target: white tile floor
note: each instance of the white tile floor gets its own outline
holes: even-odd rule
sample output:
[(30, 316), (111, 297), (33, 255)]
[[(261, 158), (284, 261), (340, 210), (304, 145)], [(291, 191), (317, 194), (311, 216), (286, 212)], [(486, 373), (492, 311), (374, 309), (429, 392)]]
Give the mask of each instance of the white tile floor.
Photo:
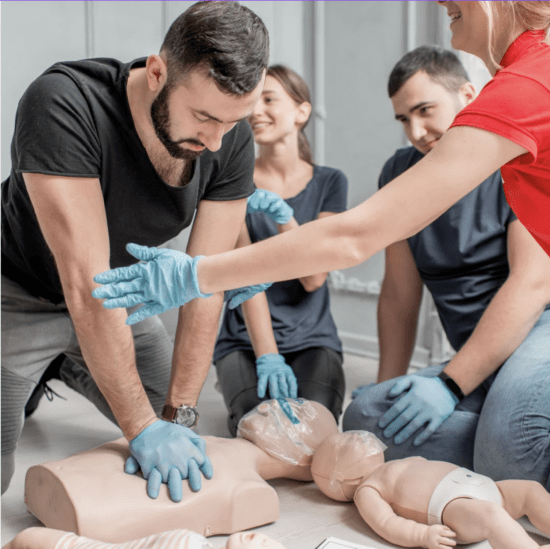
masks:
[[(100, 414), (88, 401), (54, 379), (51, 384), (54, 390), (68, 399), (64, 400), (57, 398), (51, 403), (44, 398), (36, 412), (26, 423), (17, 451), (15, 475), (8, 490), (2, 498), (2, 524), (1, 535), (3, 545), (25, 528), (40, 525), (37, 519), (28, 513), (23, 501), (24, 479), (27, 468), (38, 463), (56, 460), (81, 451), (95, 447), (120, 437), (120, 431)], [(259, 529), (289, 549), (313, 549), (326, 538), (332, 536), (376, 548), (392, 548), (397, 547), (383, 541), (365, 525), (353, 504), (335, 502), (322, 495), (313, 483), (301, 483), (285, 480), (272, 481), (280, 497), (280, 520)], [(214, 389), (215, 373), (213, 368), (204, 387), (199, 406), (201, 417), (199, 435), (229, 436), (225, 423), (226, 414), (221, 395)], [(374, 381), (377, 364), (370, 359), (347, 355), (345, 361), (347, 385), (346, 406), (349, 401), (351, 392), (358, 384)], [(209, 538), (215, 548), (224, 547), (226, 536)], [(475, 545), (476, 549), (491, 549), (486, 542)]]

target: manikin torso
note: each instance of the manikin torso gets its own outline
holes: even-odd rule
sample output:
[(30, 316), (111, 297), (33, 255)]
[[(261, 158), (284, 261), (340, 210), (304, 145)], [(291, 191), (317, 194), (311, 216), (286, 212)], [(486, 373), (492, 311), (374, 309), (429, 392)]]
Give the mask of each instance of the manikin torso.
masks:
[(435, 489), (444, 477), (453, 470), (459, 468), (455, 465), (450, 463), (437, 461), (429, 461), (424, 458), (415, 456), (382, 464), (359, 485), (357, 492), (367, 486), (374, 488), (386, 502), (388, 502), (398, 515), (428, 525), (428, 510), (431, 497)]
[[(205, 437), (207, 454), (213, 463), (214, 477), (209, 480), (203, 478), (201, 491), (195, 493), (190, 490), (187, 482), (183, 482), (183, 500), (175, 504), (170, 498), (166, 485), (161, 486), (160, 496), (155, 501), (147, 496), (143, 477), (124, 473), (124, 462), (130, 454), (127, 441), (123, 438), (62, 460), (32, 467), (28, 471), (25, 486), (25, 499), (28, 509), (47, 527), (70, 531), (94, 539), (110, 542), (120, 542), (147, 536), (159, 532), (181, 528), (186, 528), (204, 535), (229, 534), (272, 522), (279, 517), (278, 496), (266, 480), (283, 477), (298, 480), (312, 480), (310, 469), (311, 456), (304, 455), (300, 462), (290, 463), (274, 457), (255, 444), (262, 444), (262, 434), (270, 435), (266, 417), (259, 412), (248, 421), (246, 436), (254, 440), (254, 444), (248, 440)], [(293, 431), (294, 435), (277, 441), (278, 450), (283, 454), (292, 454), (296, 449), (296, 436), (310, 445), (318, 444), (327, 436), (338, 430), (331, 412), (319, 404), (305, 401), (301, 408), (293, 407), (299, 418), (301, 409), (309, 410), (298, 427), (307, 428), (307, 434)], [(282, 414), (275, 400), (256, 407), (278, 417)], [(284, 414), (280, 419), (291, 425)]]

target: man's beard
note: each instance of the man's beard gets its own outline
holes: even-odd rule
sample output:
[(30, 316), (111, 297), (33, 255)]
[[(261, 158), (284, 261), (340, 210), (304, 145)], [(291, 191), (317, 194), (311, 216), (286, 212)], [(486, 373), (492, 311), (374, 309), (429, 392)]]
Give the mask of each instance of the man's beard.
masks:
[(168, 100), (171, 86), (165, 85), (153, 102), (151, 106), (151, 116), (154, 130), (157, 136), (170, 155), (175, 158), (191, 161), (199, 157), (205, 151), (195, 151), (188, 149), (182, 148), (181, 144), (185, 142), (200, 146), (204, 145), (197, 140), (191, 139), (187, 139), (183, 141), (176, 142), (171, 139), (169, 134), (170, 122), (170, 118), (168, 108)]

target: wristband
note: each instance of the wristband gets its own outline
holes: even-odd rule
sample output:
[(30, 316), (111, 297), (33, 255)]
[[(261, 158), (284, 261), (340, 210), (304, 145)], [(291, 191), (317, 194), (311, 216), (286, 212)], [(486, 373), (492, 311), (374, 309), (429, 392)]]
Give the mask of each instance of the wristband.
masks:
[(462, 401), (465, 397), (464, 393), (458, 385), (452, 378), (442, 371), (437, 376), (445, 385), (449, 390), (458, 400), (458, 402)]

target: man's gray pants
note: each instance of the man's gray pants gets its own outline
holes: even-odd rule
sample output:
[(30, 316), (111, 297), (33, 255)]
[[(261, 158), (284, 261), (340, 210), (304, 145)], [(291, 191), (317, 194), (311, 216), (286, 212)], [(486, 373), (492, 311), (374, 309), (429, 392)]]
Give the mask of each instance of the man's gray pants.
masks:
[[(1, 461), (2, 471), (1, 490), (4, 494), (14, 473), (16, 445), (23, 427), (25, 405), (48, 365), (62, 352), (67, 357), (60, 366), (60, 377), (65, 384), (91, 401), (107, 418), (116, 423), (113, 413), (92, 377), (84, 361), (71, 319), (65, 302), (56, 305), (44, 299), (33, 296), (15, 282), (2, 275), (1, 405)], [(155, 316), (132, 326), (135, 347), (137, 368), (144, 388), (155, 411), (159, 415), (164, 404), (170, 378), (173, 345), (161, 320)]]

